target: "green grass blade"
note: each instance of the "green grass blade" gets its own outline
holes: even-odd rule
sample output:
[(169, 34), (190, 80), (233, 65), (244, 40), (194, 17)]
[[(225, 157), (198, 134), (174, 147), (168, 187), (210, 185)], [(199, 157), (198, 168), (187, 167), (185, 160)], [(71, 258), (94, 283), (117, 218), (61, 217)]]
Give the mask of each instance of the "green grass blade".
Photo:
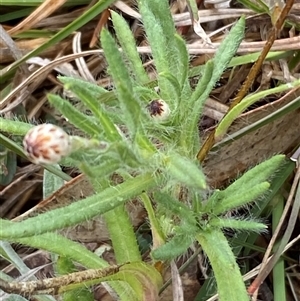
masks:
[[(28, 16), (33, 10), (33, 8), (22, 8), (24, 9), (15, 10), (11, 12), (1, 15), (0, 14), (0, 19), (2, 23), (13, 20)], [(2, 6), (2, 2), (1, 0), (1, 4)]]
[(218, 140), (225, 135), (228, 129), (237, 117), (251, 105), (255, 103), (257, 101), (271, 94), (282, 92), (295, 87), (300, 87), (300, 80), (295, 80), (294, 82), (281, 85), (280, 86), (253, 94), (246, 97), (226, 114), (222, 120), (221, 120), (216, 129), (215, 134), (215, 139)]
[[(285, 263), (283, 258), (280, 258), (274, 267), (272, 275), (273, 279), (274, 301), (286, 301), (286, 288), (285, 277), (286, 279), (285, 270)], [(273, 211), (272, 212), (272, 233), (274, 233), (282, 215), (284, 208), (285, 201), (283, 196), (279, 195), (278, 196), (278, 202)], [(274, 245), (274, 246), (275, 251), (278, 245), (278, 242)]]
[[(35, 56), (39, 56), (40, 53), (52, 46), (58, 43), (65, 38), (69, 36), (74, 32), (98, 15), (116, 0), (99, 0), (98, 2), (70, 24), (53, 36), (51, 39), (44, 43), (39, 47), (33, 50), (24, 56), (19, 60), (10, 65), (8, 70), (3, 69), (5, 71), (0, 70), (0, 83), (6, 79), (23, 63), (30, 58)], [(1, 4), (4, 4), (2, 0)]]
[(220, 142), (214, 145), (214, 146), (211, 151), (215, 151), (221, 147), (250, 133), (262, 127), (267, 124), (271, 123), (287, 114), (300, 108), (300, 97), (298, 97), (293, 100), (277, 110), (260, 119), (253, 123), (246, 126), (234, 133), (229, 135)]
[[(1, 0), (1, 5), (16, 6), (37, 6), (41, 5), (44, 1), (44, 0), (6, 0)], [(64, 6), (71, 6), (88, 4), (90, 3), (89, 0), (67, 0)]]

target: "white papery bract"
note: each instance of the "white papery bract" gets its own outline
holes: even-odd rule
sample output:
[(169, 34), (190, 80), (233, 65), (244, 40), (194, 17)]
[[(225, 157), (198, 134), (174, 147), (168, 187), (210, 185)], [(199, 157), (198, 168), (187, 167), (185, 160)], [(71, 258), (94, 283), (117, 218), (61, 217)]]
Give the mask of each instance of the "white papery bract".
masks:
[(40, 164), (53, 164), (57, 163), (64, 157), (71, 153), (71, 140), (68, 134), (58, 126), (51, 124), (42, 124), (32, 128), (25, 136), (23, 142), (24, 148), (27, 155), (33, 163)]

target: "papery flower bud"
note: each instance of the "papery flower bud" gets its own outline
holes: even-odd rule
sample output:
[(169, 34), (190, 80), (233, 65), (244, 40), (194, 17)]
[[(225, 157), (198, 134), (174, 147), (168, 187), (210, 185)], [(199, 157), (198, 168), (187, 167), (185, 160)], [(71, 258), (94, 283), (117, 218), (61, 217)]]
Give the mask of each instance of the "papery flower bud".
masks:
[(59, 127), (52, 124), (42, 124), (32, 128), (25, 136), (23, 142), (24, 148), (26, 153), (33, 163), (40, 164), (54, 164), (60, 161), (63, 157), (68, 155), (71, 151), (71, 140), (68, 134)]
[(151, 117), (156, 120), (160, 122), (167, 120), (171, 112), (169, 107), (167, 103), (164, 101), (160, 99), (155, 99), (157, 100), (152, 100), (148, 105), (147, 107), (149, 111)]

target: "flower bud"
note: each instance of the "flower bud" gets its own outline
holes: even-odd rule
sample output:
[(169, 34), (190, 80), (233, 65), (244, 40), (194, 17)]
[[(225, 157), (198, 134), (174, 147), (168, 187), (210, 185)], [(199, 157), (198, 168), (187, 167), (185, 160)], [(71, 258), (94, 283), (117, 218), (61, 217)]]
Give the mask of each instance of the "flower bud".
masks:
[(156, 120), (160, 122), (167, 120), (170, 114), (170, 109), (167, 103), (164, 101), (160, 99), (155, 99), (157, 100), (152, 100), (148, 105), (147, 107), (149, 111), (151, 117)]
[(60, 161), (63, 157), (68, 155), (71, 151), (71, 140), (68, 134), (60, 128), (52, 124), (42, 124), (32, 128), (25, 136), (23, 142), (24, 148), (27, 155), (31, 160), (34, 164), (54, 164)]

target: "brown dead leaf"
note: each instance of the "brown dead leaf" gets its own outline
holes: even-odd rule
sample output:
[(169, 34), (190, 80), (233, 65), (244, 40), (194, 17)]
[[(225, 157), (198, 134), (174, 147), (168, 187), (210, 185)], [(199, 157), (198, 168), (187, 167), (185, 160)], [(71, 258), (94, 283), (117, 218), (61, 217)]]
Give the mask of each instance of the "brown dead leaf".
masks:
[(8, 32), (10, 35), (14, 35), (23, 31), (31, 28), (40, 21), (47, 17), (60, 7), (67, 1), (65, 0), (46, 0), (35, 10), (26, 18), (22, 21), (16, 26), (9, 30)]

